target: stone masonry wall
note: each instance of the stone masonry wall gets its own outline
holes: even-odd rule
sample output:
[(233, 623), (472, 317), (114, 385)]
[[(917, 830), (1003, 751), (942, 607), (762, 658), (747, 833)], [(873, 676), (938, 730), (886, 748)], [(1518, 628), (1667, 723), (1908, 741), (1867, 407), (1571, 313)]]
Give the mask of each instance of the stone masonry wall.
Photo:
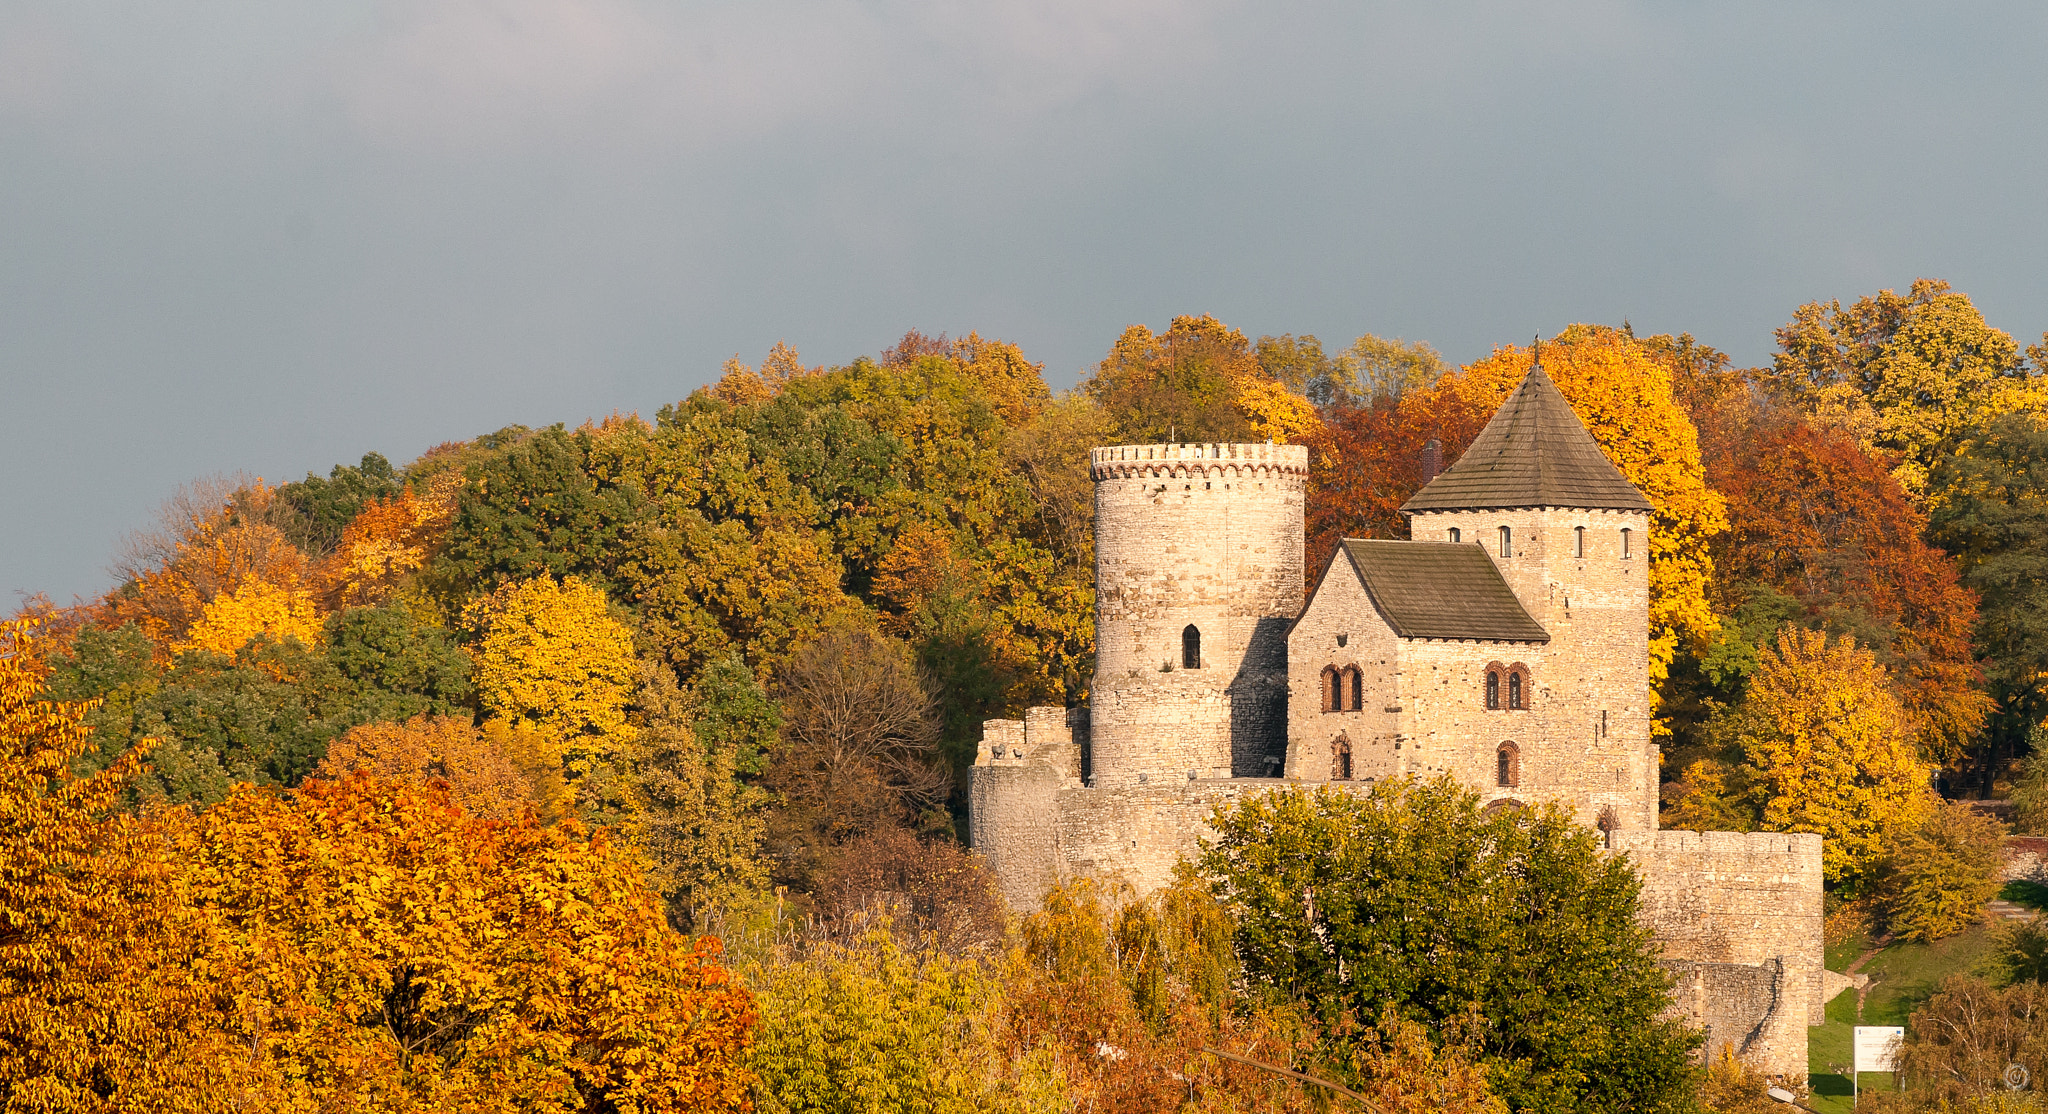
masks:
[[(1091, 748), (1093, 780), (1101, 786), (1133, 785), (1195, 770), (1198, 777), (1265, 774), (1284, 748), (1286, 675), (1285, 630), (1301, 606), (1306, 447), (1267, 444), (1123, 445), (1092, 450), (1096, 505), (1097, 669), (1091, 697), (1096, 713)], [(1183, 668), (1183, 631), (1191, 625), (1200, 633), (1200, 662), (1196, 669)]]
[[(1776, 965), (1772, 1008), (1766, 1016), (1756, 1015), (1756, 995), (1712, 994), (1689, 1000), (1682, 984), (1676, 999), (1694, 1021), (1718, 1034), (1747, 1033), (1749, 1045), (1735, 1045), (1745, 1058), (1771, 1072), (1805, 1071), (1805, 1028), (1823, 1020), (1822, 973), (1823, 969), (1821, 836), (1804, 834), (1659, 831), (1615, 831), (1609, 846), (1631, 859), (1643, 881), (1642, 916), (1663, 947), (1665, 964), (1682, 974), (1716, 965), (1756, 969)], [(1747, 979), (1754, 986), (1762, 974), (1710, 970), (1699, 977), (1730, 984)]]
[[(1291, 684), (1288, 691), (1286, 777), (1316, 781), (1332, 779), (1334, 742), (1341, 734), (1351, 746), (1353, 778), (1367, 780), (1396, 775), (1401, 769), (1397, 748), (1400, 710), (1394, 682), (1400, 666), (1401, 641), (1378, 612), (1349, 559), (1340, 551), (1333, 559), (1310, 602), (1288, 636)], [(1354, 666), (1360, 670), (1364, 697), (1359, 711), (1326, 712), (1323, 704), (1322, 669)]]
[[(1551, 636), (1549, 644), (1530, 648), (1533, 697), (1528, 713), (1484, 713), (1476, 702), (1485, 666), (1511, 649), (1468, 643), (1432, 643), (1414, 648), (1414, 665), (1404, 664), (1404, 706), (1416, 710), (1403, 729), (1419, 746), (1427, 768), (1453, 768), (1474, 787), (1492, 785), (1494, 755), (1501, 742), (1511, 739), (1522, 749), (1522, 781), (1530, 796), (1566, 803), (1590, 826), (1608, 811), (1621, 829), (1648, 830), (1656, 827), (1657, 752), (1651, 741), (1648, 679), (1648, 517), (1636, 512), (1548, 508), (1423, 513), (1413, 516), (1410, 533), (1419, 540), (1445, 540), (1454, 528), (1465, 542), (1483, 546), (1525, 607)], [(1443, 686), (1424, 686), (1425, 664), (1437, 681), (1464, 673), (1475, 703), (1442, 702)], [(1498, 534), (1502, 525), (1513, 531), (1509, 556), (1500, 555)], [(1621, 530), (1630, 530), (1629, 555), (1622, 556)], [(1577, 549), (1580, 529), (1584, 530), (1584, 556)]]

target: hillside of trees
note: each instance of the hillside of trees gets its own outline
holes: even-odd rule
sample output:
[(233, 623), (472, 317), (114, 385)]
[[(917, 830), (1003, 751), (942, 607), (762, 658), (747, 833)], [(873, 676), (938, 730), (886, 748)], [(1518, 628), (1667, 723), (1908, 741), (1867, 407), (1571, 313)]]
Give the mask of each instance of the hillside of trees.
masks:
[[(1471, 796), (1441, 782), (1387, 787), (1363, 801), (1294, 794), (1220, 822), (1226, 844), (1152, 899), (1074, 884), (1026, 918), (1008, 916), (964, 842), (965, 775), (984, 720), (1087, 699), (1093, 659), (1092, 445), (1265, 439), (1309, 445), (1308, 566), (1317, 573), (1342, 537), (1400, 537), (1430, 439), (1454, 461), (1534, 359), (1519, 346), (1452, 368), (1428, 345), (1363, 335), (1340, 350), (1311, 336), (1250, 336), (1205, 315), (1118, 336), (1091, 378), (1060, 395), (1014, 344), (911, 334), (879, 356), (825, 368), (781, 345), (654, 415), (494, 431), (397, 465), (375, 452), (294, 483), (221, 476), (190, 484), (116, 555), (120, 586), (94, 601), (27, 600), (0, 632), (0, 1085), (5, 1109), (724, 1110), (1324, 1110), (1350, 1088), (1387, 1111), (1740, 1109), (1741, 1067), (1689, 1068), (1695, 1037), (1657, 1018), (1663, 985), (1633, 920), (1634, 880), (1550, 810), (1480, 815)], [(1919, 280), (1908, 291), (1795, 308), (1768, 367), (1742, 368), (1697, 339), (1578, 324), (1541, 343), (1542, 363), (1612, 460), (1653, 501), (1651, 678), (1665, 759), (1662, 826), (1824, 834), (1831, 929), (1935, 940), (1970, 923), (1992, 892), (2002, 826), (1952, 798), (2011, 797), (2019, 826), (2048, 833), (2048, 343), (2021, 345), (1942, 281)], [(1548, 924), (1462, 923), (1431, 957), (1467, 973), (1418, 983), (1391, 938), (1318, 944), (1330, 967), (1306, 964), (1293, 913), (1258, 908), (1260, 839), (1405, 841), (1418, 824), (1490, 851), (1493, 875), (1558, 896)], [(1370, 923), (1390, 897), (1314, 885)]]

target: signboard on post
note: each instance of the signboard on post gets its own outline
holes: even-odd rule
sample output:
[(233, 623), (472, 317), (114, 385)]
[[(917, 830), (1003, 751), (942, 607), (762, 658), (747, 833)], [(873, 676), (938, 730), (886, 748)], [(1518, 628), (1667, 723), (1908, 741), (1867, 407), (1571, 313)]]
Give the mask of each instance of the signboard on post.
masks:
[(1855, 1026), (1854, 1031), (1853, 1060), (1855, 1072), (1895, 1072), (1898, 1052), (1905, 1030), (1899, 1026)]

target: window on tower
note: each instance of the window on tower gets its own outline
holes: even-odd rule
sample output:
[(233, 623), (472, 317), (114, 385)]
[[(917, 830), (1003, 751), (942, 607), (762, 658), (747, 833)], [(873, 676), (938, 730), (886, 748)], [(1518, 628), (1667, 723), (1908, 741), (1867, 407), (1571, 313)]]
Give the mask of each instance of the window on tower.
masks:
[(1461, 530), (1456, 527), (1450, 527), (1447, 533), (1447, 540), (1452, 543), (1457, 543), (1461, 542)]
[(1498, 528), (1498, 546), (1499, 556), (1505, 558), (1512, 557), (1513, 552), (1511, 527), (1503, 525)]
[(1336, 712), (1341, 710), (1339, 674), (1335, 666), (1326, 666), (1321, 675), (1322, 687), (1321, 709), (1325, 712)]
[(1340, 734), (1332, 743), (1332, 757), (1331, 780), (1346, 781), (1353, 779), (1353, 761), (1351, 745), (1346, 735)]
[(1486, 710), (1496, 710), (1500, 709), (1502, 673), (1499, 668), (1489, 668), (1485, 674), (1484, 691), (1484, 702)]
[(1195, 625), (1189, 624), (1184, 629), (1182, 636), (1182, 666), (1186, 669), (1200, 669), (1202, 660), (1200, 631)]
[(1632, 530), (1624, 527), (1620, 532), (1620, 557), (1629, 559), (1631, 552)]
[(1585, 528), (1581, 526), (1574, 529), (1574, 558), (1581, 558), (1585, 557)]
[(1524, 681), (1521, 672), (1510, 672), (1507, 677), (1508, 691), (1508, 709), (1513, 710), (1524, 710)]
[(1354, 666), (1344, 670), (1343, 681), (1345, 710), (1352, 711), (1362, 710), (1362, 672)]
[(1504, 742), (1498, 747), (1497, 754), (1496, 783), (1498, 787), (1510, 788), (1517, 787), (1519, 783), (1519, 749), (1514, 742)]

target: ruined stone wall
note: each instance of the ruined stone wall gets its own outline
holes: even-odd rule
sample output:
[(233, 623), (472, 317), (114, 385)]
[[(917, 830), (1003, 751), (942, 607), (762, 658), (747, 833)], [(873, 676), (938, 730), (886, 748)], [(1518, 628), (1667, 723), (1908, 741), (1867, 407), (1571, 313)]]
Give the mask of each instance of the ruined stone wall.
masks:
[[(1431, 767), (1490, 763), (1499, 743), (1511, 737), (1523, 750), (1523, 781), (1533, 796), (1569, 804), (1588, 825), (1608, 811), (1621, 830), (1650, 830), (1656, 827), (1657, 752), (1651, 741), (1648, 677), (1648, 519), (1639, 512), (1545, 508), (1418, 513), (1412, 518), (1411, 534), (1419, 540), (1445, 540), (1455, 528), (1464, 542), (1483, 545), (1523, 605), (1551, 636), (1550, 643), (1531, 651), (1543, 664), (1532, 663), (1533, 700), (1528, 713), (1489, 713), (1471, 721), (1465, 706), (1441, 707), (1418, 683), (1411, 702), (1422, 708), (1422, 719), (1403, 729), (1416, 737)], [(1470, 643), (1432, 643), (1416, 649), (1417, 673), (1425, 662), (1444, 676), (1471, 669), (1471, 692), (1478, 693), (1485, 666), (1508, 647), (1485, 649)], [(1527, 717), (1528, 723), (1511, 725), (1513, 731), (1536, 741), (1534, 753), (1494, 718), (1502, 715)], [(1499, 554), (1499, 527), (1513, 531), (1509, 556)], [(1629, 554), (1621, 552), (1621, 530), (1630, 530)], [(1493, 771), (1483, 767), (1477, 775), (1490, 785)], [(1584, 529), (1583, 556), (1577, 545)]]
[[(1341, 735), (1351, 747), (1353, 779), (1368, 780), (1400, 773), (1397, 747), (1400, 710), (1396, 682), (1400, 664), (1401, 642), (1376, 608), (1349, 559), (1339, 552), (1333, 559), (1308, 606), (1290, 631), (1288, 643), (1289, 677), (1285, 776), (1317, 782), (1334, 778), (1334, 744)], [(1360, 669), (1363, 693), (1360, 711), (1324, 711), (1322, 671), (1327, 667)]]
[[(1286, 627), (1301, 607), (1306, 447), (1264, 444), (1124, 445), (1092, 450), (1096, 502), (1097, 670), (1090, 697), (1095, 711), (1091, 752), (1093, 781), (1103, 786), (1148, 784), (1164, 777), (1262, 776), (1284, 749), (1286, 709)], [(1183, 668), (1183, 631), (1191, 625), (1201, 633), (1199, 667)]]
[[(1689, 998), (1682, 983), (1676, 999), (1695, 1023), (1720, 1034), (1749, 1033), (1748, 1044), (1735, 1045), (1745, 1058), (1772, 1071), (1805, 1071), (1805, 1029), (1824, 1020), (1821, 836), (1804, 834), (1661, 831), (1617, 831), (1609, 841), (1614, 852), (1627, 855), (1643, 880), (1641, 915), (1664, 949), (1664, 961), (1680, 973), (1717, 966), (1760, 969), (1776, 964), (1770, 1012), (1757, 1014), (1758, 993), (1707, 993)], [(1757, 972), (1709, 971), (1698, 975), (1712, 985), (1762, 985)]]

